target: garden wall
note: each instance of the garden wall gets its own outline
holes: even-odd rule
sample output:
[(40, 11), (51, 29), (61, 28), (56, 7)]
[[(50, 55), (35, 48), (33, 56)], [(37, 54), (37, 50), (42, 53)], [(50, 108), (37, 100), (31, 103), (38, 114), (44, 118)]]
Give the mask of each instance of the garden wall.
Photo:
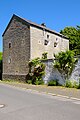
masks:
[[(48, 59), (48, 60), (41, 61), (46, 65), (45, 72), (45, 77), (44, 75), (43, 79), (45, 83), (45, 85), (48, 81), (53, 80), (58, 80), (59, 83), (63, 85), (65, 82), (65, 80), (61, 74), (57, 69), (56, 67), (55, 69), (53, 65), (54, 63), (52, 59)], [(80, 56), (78, 56), (78, 61), (75, 66), (73, 71), (69, 79), (70, 80), (76, 80), (74, 81), (79, 82), (80, 76)]]
[(70, 80), (76, 80), (74, 81), (79, 82), (80, 78), (80, 56), (78, 56), (78, 60), (77, 64), (76, 64), (74, 69), (70, 77)]
[(61, 84), (64, 84), (65, 82), (65, 80), (56, 68), (53, 67), (53, 60), (52, 59), (48, 59), (48, 60), (41, 61), (46, 65), (45, 72), (45, 76), (43, 78), (45, 85), (48, 81), (53, 80), (59, 80), (57, 81)]

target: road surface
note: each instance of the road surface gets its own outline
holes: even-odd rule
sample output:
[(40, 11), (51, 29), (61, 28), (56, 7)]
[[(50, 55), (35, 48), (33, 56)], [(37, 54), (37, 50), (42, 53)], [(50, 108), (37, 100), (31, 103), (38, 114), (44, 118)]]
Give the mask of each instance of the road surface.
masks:
[(8, 85), (0, 84), (0, 106), (3, 105), (5, 106), (1, 107), (0, 108), (0, 120), (80, 120), (80, 101), (68, 99), (56, 96), (53, 96), (45, 94), (32, 91), (19, 88), (13, 87)]

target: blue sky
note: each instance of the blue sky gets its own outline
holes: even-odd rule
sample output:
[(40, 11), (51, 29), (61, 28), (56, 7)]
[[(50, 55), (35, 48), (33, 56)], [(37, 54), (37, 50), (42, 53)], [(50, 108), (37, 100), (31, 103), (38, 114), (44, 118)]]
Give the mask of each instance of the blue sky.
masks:
[(60, 30), (65, 28), (67, 26), (71, 26), (76, 27), (76, 25), (80, 25), (80, 13), (79, 15), (80, 9), (80, 0), (1, 0), (0, 3), (0, 51), (2, 51), (2, 34), (4, 31), (9, 21), (13, 14), (15, 14), (32, 21), (36, 23), (41, 24), (42, 22), (46, 23), (46, 25), (47, 27), (52, 29), (58, 32), (60, 32)]

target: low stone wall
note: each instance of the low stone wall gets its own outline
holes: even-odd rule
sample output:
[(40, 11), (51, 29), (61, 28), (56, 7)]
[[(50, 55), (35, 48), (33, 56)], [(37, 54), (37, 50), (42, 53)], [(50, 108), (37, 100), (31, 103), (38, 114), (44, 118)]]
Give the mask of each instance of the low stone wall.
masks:
[(7, 74), (3, 74), (2, 76), (2, 80), (15, 80), (23, 82), (26, 82), (26, 75), (17, 75)]

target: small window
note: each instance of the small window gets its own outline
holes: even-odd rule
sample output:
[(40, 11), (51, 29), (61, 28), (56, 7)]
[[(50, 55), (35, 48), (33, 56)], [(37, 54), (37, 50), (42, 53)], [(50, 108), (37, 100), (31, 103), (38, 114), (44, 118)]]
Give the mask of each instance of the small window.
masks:
[(54, 42), (54, 47), (57, 47), (57, 42)]
[(50, 41), (46, 40), (44, 41), (44, 45), (48, 45), (48, 42)]
[(58, 38), (56, 38), (56, 41), (58, 41)]
[(49, 39), (49, 35), (47, 35), (47, 39)]
[(9, 55), (8, 60), (9, 65), (11, 62), (11, 57)]
[(11, 48), (11, 43), (9, 43), (9, 48)]
[(43, 37), (45, 34), (45, 29), (43, 29)]

